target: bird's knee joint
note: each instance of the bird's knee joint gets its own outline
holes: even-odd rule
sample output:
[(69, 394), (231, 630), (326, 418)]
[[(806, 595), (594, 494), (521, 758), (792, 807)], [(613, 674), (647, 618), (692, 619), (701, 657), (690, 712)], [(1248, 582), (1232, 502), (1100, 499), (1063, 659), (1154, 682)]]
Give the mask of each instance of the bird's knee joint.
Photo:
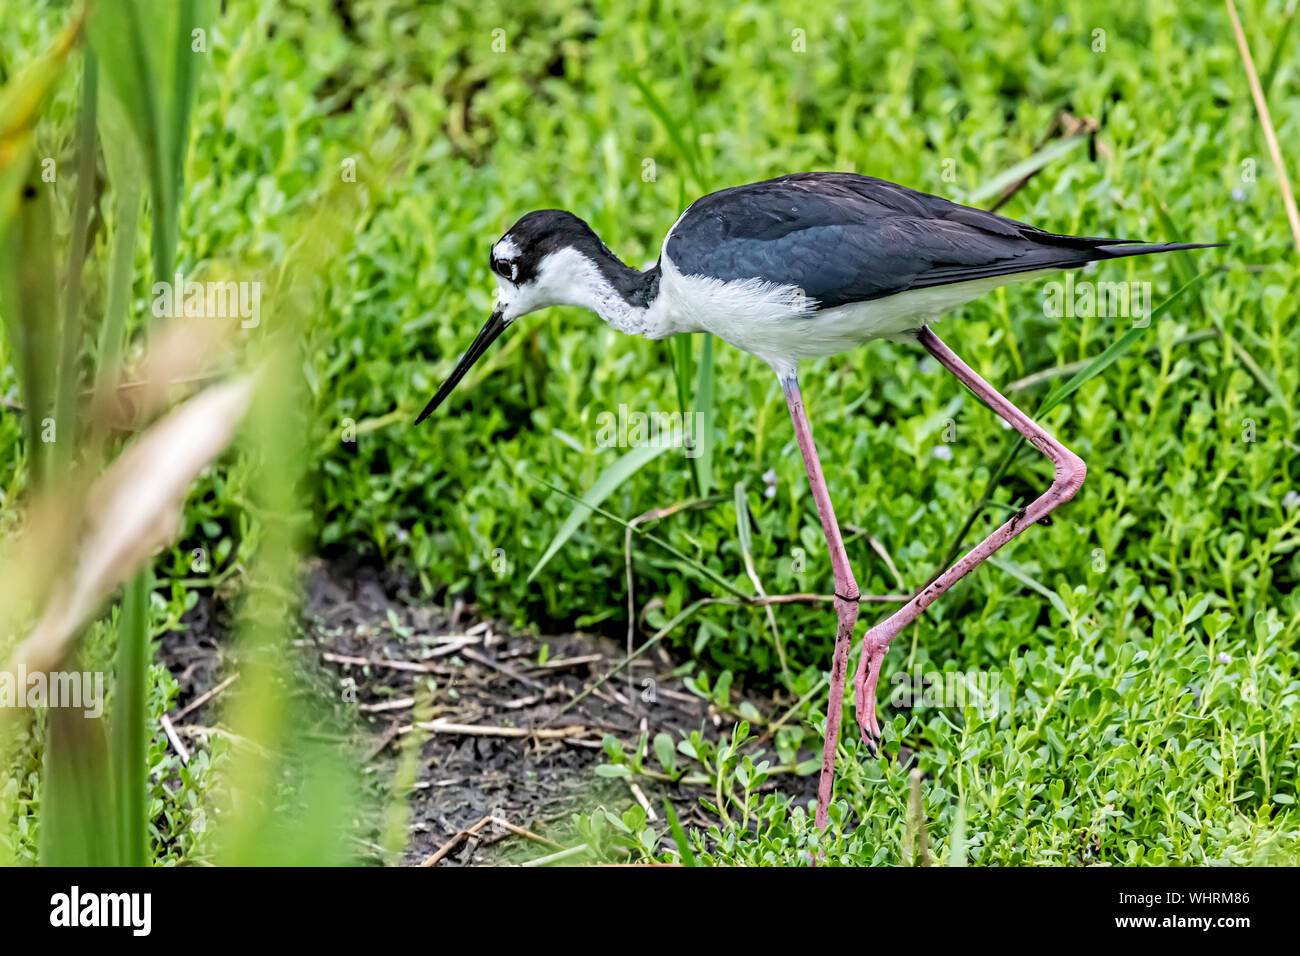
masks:
[(1082, 486), (1086, 477), (1087, 468), (1085, 462), (1077, 456), (1070, 454), (1057, 465), (1053, 487), (1063, 501), (1072, 498)]

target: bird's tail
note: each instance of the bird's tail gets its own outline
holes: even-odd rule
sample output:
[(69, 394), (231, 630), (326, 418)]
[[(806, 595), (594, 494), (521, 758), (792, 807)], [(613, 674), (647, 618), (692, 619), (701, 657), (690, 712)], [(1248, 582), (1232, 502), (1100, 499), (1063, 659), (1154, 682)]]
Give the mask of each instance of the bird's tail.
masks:
[(1030, 251), (1012, 258), (1000, 258), (981, 265), (936, 266), (914, 280), (912, 289), (1004, 276), (1013, 282), (1016, 275), (1040, 272), (1081, 268), (1093, 262), (1138, 255), (1219, 247), (1227, 243), (1148, 243), (1136, 240), (1096, 237), (1082, 237), (1036, 232), (1030, 236), (1037, 244)]
[(1111, 258), (1186, 250), (1222, 247), (1228, 243), (1144, 243), (1137, 240), (1112, 240), (1104, 244), (1097, 245), (1093, 248)]

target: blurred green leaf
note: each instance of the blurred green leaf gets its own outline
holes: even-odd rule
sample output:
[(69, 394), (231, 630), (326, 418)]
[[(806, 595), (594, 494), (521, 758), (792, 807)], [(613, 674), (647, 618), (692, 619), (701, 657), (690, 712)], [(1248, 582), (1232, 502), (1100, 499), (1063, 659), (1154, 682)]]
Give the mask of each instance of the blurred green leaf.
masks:
[(148, 850), (146, 831), (148, 816), (147, 792), (149, 771), (147, 749), (151, 735), (145, 708), (151, 651), (149, 613), (150, 572), (147, 568), (138, 572), (126, 587), (119, 621), (116, 675), (111, 731), (112, 793), (116, 793), (118, 865), (137, 867), (146, 865)]
[(1041, 170), (1052, 162), (1069, 154), (1087, 141), (1088, 135), (1079, 135), (1053, 141), (1026, 159), (1001, 172), (970, 193), (965, 199), (968, 204), (975, 205), (997, 196), (1010, 186)]
[(118, 831), (112, 774), (103, 720), (75, 707), (53, 707), (48, 710), (49, 719), (41, 781), (41, 821), (40, 862), (42, 866), (114, 866), (119, 862)]
[(194, 89), (197, 53), (192, 49), (192, 33), (198, 22), (197, 0), (119, 0), (114, 4), (98, 4), (91, 17), (86, 31), (98, 56), (109, 95), (116, 98), (130, 125), (147, 169), (153, 205), (152, 251), (154, 279), (162, 280), (171, 278), (178, 232), (178, 199)]
[(79, 38), (82, 23), (80, 17), (62, 31), (49, 53), (37, 59), (0, 90), (0, 238), (4, 237), (18, 209), (19, 195), (25, 184), (31, 155), (34, 129), (51, 90), (62, 74), (68, 59)]

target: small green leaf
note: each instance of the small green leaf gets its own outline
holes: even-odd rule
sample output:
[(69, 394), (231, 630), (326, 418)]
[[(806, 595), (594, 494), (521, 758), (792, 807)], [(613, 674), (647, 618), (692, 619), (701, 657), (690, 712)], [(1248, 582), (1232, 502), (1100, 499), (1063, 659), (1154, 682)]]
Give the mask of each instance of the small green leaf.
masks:
[(723, 671), (717, 680), (712, 693), (712, 699), (721, 709), (725, 710), (729, 708), (730, 700), (730, 689), (735, 677), (730, 669)]
[(1209, 600), (1208, 596), (1198, 593), (1191, 600), (1188, 607), (1183, 616), (1183, 628), (1189, 626), (1203, 616), (1209, 605)]
[(672, 738), (666, 733), (660, 732), (654, 738), (653, 745), (658, 760), (665, 771), (671, 775), (675, 774), (677, 769), (676, 754)]

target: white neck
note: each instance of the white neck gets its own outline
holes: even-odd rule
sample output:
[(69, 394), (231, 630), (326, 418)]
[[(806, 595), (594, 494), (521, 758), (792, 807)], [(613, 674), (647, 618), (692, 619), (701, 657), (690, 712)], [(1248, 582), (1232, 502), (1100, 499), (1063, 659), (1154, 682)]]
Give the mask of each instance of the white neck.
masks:
[(584, 264), (584, 273), (581, 277), (575, 276), (575, 285), (572, 290), (572, 302), (596, 312), (611, 328), (627, 334), (645, 335), (651, 330), (649, 320), (651, 310), (628, 302), (585, 256), (577, 255)]
[[(577, 305), (594, 311), (611, 327), (621, 332), (661, 339), (672, 332), (659, 297), (651, 298), (645, 306), (635, 304), (617, 288), (606, 273), (588, 256), (573, 248), (563, 248), (545, 258), (538, 281), (539, 292), (555, 303)], [(611, 253), (609, 268), (628, 278), (630, 285), (642, 275), (619, 262)]]

